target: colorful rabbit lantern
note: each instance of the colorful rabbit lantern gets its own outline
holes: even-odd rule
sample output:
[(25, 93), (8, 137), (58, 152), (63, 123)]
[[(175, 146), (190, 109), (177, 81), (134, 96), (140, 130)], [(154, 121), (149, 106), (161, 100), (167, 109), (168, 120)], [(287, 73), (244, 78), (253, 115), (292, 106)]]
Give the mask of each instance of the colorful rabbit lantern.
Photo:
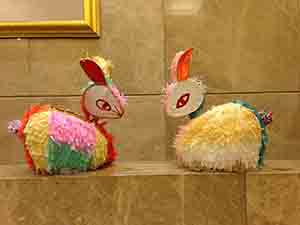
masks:
[(117, 119), (122, 117), (124, 113), (124, 107), (126, 103), (126, 98), (117, 88), (110, 79), (112, 67), (111, 62), (99, 57), (80, 59), (80, 65), (92, 82), (89, 85), (84, 91), (81, 98), (81, 107), (85, 117), (82, 117), (72, 112), (49, 105), (39, 105), (31, 107), (25, 114), (21, 121), (16, 120), (9, 123), (9, 131), (16, 134), (22, 141), (24, 145), (26, 160), (29, 166), (38, 174), (50, 174), (71, 173), (91, 170), (95, 170), (113, 162), (116, 157), (116, 152), (111, 134), (106, 131), (104, 124), (110, 119)]
[(245, 102), (239, 101), (235, 101), (214, 107), (207, 112), (203, 112), (203, 106), (205, 98), (206, 87), (201, 80), (189, 78), (189, 66), (192, 55), (192, 49), (187, 50), (177, 53), (171, 65), (171, 83), (167, 84), (164, 100), (166, 113), (170, 116), (175, 117), (188, 115), (191, 119), (187, 124), (179, 129), (175, 141), (176, 157), (179, 164), (192, 170), (209, 170), (228, 171), (250, 169), (256, 168), (262, 166), (265, 153), (265, 149), (268, 139), (266, 127), (272, 120), (272, 112), (257, 112), (256, 109)]

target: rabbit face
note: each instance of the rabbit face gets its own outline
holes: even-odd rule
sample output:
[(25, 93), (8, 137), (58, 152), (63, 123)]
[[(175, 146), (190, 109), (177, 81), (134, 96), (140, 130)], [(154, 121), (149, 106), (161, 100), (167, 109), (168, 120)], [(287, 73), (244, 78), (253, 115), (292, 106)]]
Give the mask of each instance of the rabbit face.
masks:
[(83, 97), (84, 106), (91, 116), (98, 118), (105, 119), (117, 119), (122, 117), (124, 113), (123, 106), (116, 95), (107, 87), (103, 86), (95, 85), (91, 85), (85, 92), (84, 96)]
[(111, 69), (112, 67), (109, 61), (107, 61), (99, 57), (96, 58), (88, 59), (82, 59), (80, 63), (83, 69), (87, 75), (93, 82), (89, 87), (85, 89), (82, 98), (82, 109), (86, 116), (90, 120), (98, 120), (105, 121), (109, 119), (117, 119), (122, 117), (124, 113), (124, 107), (127, 100), (123, 94), (119, 91), (110, 78)]
[(172, 83), (167, 85), (165, 92), (165, 97), (164, 101), (165, 105), (165, 109), (168, 115), (175, 117), (184, 116), (194, 112), (202, 105), (205, 96), (206, 88), (202, 81), (194, 79), (189, 78), (189, 65), (192, 55), (192, 49), (188, 49), (188, 50), (177, 53), (174, 58), (172, 62), (171, 69), (171, 75)]
[(187, 115), (197, 110), (202, 104), (204, 100), (204, 96), (206, 88), (204, 84), (200, 81), (195, 80), (191, 79), (187, 79), (187, 80), (179, 82), (173, 83), (167, 86), (165, 96), (166, 94), (165, 105), (165, 109), (169, 116), (178, 117)]

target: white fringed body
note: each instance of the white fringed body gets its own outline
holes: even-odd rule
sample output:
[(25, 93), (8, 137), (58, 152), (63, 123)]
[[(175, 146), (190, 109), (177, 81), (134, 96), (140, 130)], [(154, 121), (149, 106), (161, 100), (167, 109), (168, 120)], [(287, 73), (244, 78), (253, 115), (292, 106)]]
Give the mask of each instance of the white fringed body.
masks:
[(256, 168), (259, 157), (259, 151), (261, 143), (261, 127), (254, 113), (245, 107), (235, 103), (227, 103), (213, 108), (202, 115), (190, 121), (186, 126), (182, 127), (177, 136), (175, 141), (176, 153), (178, 161), (182, 166), (187, 167), (193, 170), (203, 170), (207, 169), (212, 170), (223, 170), (228, 171), (244, 169)]

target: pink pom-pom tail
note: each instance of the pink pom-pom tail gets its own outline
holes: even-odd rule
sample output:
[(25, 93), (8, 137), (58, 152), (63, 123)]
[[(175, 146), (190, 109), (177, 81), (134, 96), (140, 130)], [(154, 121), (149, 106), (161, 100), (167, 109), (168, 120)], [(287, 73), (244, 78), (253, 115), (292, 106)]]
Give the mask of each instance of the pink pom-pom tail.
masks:
[(13, 134), (17, 134), (21, 126), (21, 121), (19, 120), (12, 120), (14, 121), (10, 121), (8, 124), (8, 132)]

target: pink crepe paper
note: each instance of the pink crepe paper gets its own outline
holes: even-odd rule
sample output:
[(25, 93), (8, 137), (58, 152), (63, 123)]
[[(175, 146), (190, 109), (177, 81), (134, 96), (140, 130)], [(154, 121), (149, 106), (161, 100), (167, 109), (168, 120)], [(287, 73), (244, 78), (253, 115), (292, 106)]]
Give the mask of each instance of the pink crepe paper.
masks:
[(52, 112), (49, 118), (49, 134), (52, 139), (56, 142), (62, 144), (67, 144), (71, 146), (75, 150), (90, 153), (93, 151), (96, 143), (96, 129), (93, 125), (79, 119), (73, 116), (60, 112)]

